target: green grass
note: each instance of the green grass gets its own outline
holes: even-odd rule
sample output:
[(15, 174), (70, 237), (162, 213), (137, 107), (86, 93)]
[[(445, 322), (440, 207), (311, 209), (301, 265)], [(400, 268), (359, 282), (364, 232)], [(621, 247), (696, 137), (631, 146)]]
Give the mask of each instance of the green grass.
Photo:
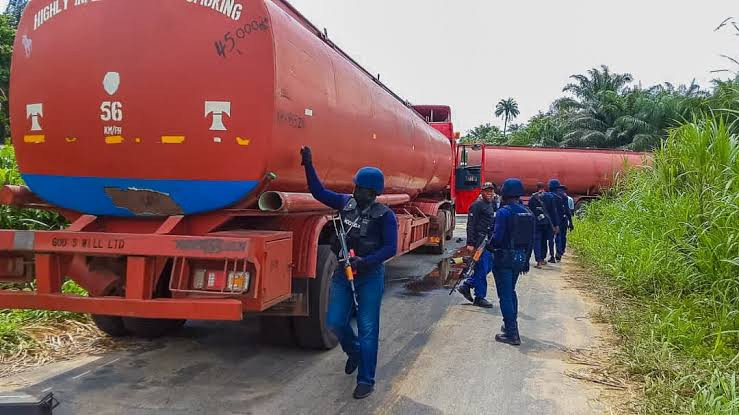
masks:
[[(0, 354), (14, 354), (25, 349), (37, 348), (41, 346), (23, 330), (31, 325), (62, 323), (71, 319), (83, 321), (87, 321), (88, 317), (72, 313), (37, 310), (0, 310)], [(0, 229), (58, 229), (64, 226), (66, 222), (63, 218), (53, 212), (27, 209), (17, 209), (5, 206), (0, 206)], [(12, 146), (6, 145), (0, 145), (0, 186), (7, 184), (22, 185), (23, 181), (18, 171)], [(64, 292), (86, 295), (82, 289), (71, 281), (67, 281), (63, 287)], [(33, 289), (32, 285), (15, 286), (0, 284), (0, 289)]]
[[(27, 334), (24, 328), (34, 325), (41, 325), (62, 324), (67, 321), (72, 320), (87, 322), (90, 318), (86, 315), (66, 312), (39, 310), (0, 310), (0, 355), (6, 354), (11, 355), (25, 349), (33, 349), (41, 347), (35, 339)], [(66, 281), (62, 288), (64, 293), (82, 295), (88, 295), (85, 291), (72, 281)], [(10, 289), (29, 290), (33, 289), (32, 285), (11, 287), (0, 284), (0, 289)]]
[[(18, 209), (6, 206), (0, 206), (0, 229), (15, 229), (28, 230), (39, 229), (43, 230), (60, 229), (66, 225), (66, 220), (54, 212), (30, 209)], [(24, 183), (17, 167), (14, 150), (11, 145), (0, 145), (0, 186), (7, 185), (23, 185)]]
[(642, 411), (652, 414), (682, 413), (693, 414), (739, 414), (739, 397), (736, 375), (739, 370), (739, 147), (733, 126), (723, 116), (708, 116), (671, 131), (669, 138), (655, 156), (654, 167), (630, 172), (612, 192), (589, 206), (572, 237), (572, 243), (585, 263), (607, 278), (609, 283), (631, 298), (626, 308), (610, 311), (609, 317), (624, 340), (622, 353), (618, 358), (631, 374), (644, 382), (646, 397)]

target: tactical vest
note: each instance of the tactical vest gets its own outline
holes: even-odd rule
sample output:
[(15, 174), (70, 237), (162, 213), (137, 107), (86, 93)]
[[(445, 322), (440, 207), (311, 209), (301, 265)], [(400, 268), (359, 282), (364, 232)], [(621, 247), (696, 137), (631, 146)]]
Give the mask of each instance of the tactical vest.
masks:
[(511, 268), (516, 275), (526, 271), (528, 260), (529, 250), (533, 243), (533, 235), (536, 224), (536, 220), (532, 212), (527, 208), (520, 204), (513, 204), (502, 207), (501, 210), (505, 209), (509, 211), (511, 215), (506, 220), (507, 235), (505, 236), (507, 240), (503, 241), (504, 248), (494, 250), (494, 267), (498, 269), (503, 268)]
[(367, 208), (361, 211), (356, 202), (352, 197), (340, 214), (346, 232), (348, 237), (347, 243), (349, 248), (355, 250), (355, 256), (364, 257), (373, 253), (380, 249), (383, 245), (382, 230), (382, 223), (381, 218), (391, 210), (388, 207), (382, 204), (376, 202)]
[(533, 235), (536, 224), (536, 220), (532, 212), (521, 204), (515, 205), (508, 205), (503, 208), (509, 210), (511, 214), (508, 219), (508, 228), (509, 232), (508, 237), (511, 240), (506, 242), (510, 249), (517, 250), (527, 250), (533, 243)]

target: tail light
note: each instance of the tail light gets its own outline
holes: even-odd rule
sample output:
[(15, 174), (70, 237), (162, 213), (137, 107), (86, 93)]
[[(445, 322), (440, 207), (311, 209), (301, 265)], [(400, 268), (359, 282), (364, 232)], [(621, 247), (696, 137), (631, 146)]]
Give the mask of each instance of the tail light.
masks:
[(27, 271), (29, 271), (24, 257), (20, 256), (0, 256), (0, 281), (13, 282), (22, 282), (30, 279)]
[(217, 269), (209, 268), (192, 268), (190, 288), (196, 290), (235, 293), (240, 294), (249, 291), (251, 280), (251, 272), (247, 270), (224, 270), (222, 266)]
[(170, 288), (171, 292), (210, 294), (244, 294), (250, 290), (252, 279), (256, 272), (255, 265), (244, 259), (230, 260), (196, 260), (186, 259), (184, 260), (176, 260), (172, 270), (172, 277), (170, 281)]

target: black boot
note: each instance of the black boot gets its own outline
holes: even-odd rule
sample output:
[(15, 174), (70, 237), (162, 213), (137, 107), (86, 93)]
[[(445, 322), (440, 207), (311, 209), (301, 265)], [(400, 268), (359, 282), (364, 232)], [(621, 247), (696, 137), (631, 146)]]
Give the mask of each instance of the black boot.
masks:
[(471, 293), (470, 288), (469, 286), (463, 283), (457, 289), (458, 292), (463, 295), (463, 297), (469, 301), (470, 302), (474, 303), (474, 300)]
[(517, 330), (506, 330), (501, 333), (496, 335), (495, 338), (496, 341), (514, 346), (520, 346), (521, 342), (520, 337)]
[(556, 258), (556, 262), (561, 262), (562, 258), (562, 256), (557, 256)]
[(493, 308), (493, 305), (488, 301), (484, 298), (479, 297), (474, 299), (473, 305), (483, 308)]
[(356, 360), (355, 360), (351, 357), (349, 357), (345, 365), (345, 372), (348, 376), (349, 375), (355, 372), (358, 367), (358, 364)]
[(359, 383), (355, 389), (353, 393), (353, 397), (356, 399), (363, 399), (367, 397), (373, 393), (374, 389), (375, 388), (371, 385), (360, 383)]
[(553, 257), (551, 257), (548, 262), (550, 263), (554, 263), (552, 264), (556, 263), (556, 259)]

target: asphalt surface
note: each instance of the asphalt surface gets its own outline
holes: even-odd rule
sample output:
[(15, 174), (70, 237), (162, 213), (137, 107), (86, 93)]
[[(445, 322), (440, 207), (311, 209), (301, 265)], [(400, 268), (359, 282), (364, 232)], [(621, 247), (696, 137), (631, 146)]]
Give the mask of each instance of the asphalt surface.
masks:
[[(523, 343), (520, 349), (496, 343), (493, 338), (501, 323), (491, 275), (488, 298), (497, 305), (489, 311), (471, 306), (458, 294), (450, 296), (434, 278), (407, 286), (433, 271), (442, 257), (412, 254), (392, 261), (387, 268), (376, 391), (372, 396), (359, 402), (351, 398), (356, 379), (343, 373), (345, 358), (340, 349), (320, 353), (259, 343), (256, 319), (235, 323), (190, 322), (175, 336), (150, 342), (135, 350), (109, 353), (103, 356), (85, 357), (33, 370), (10, 378), (0, 379), (0, 390), (24, 392), (39, 396), (51, 390), (62, 403), (53, 414), (351, 414), (370, 413), (393, 414), (587, 414), (603, 412), (597, 390), (567, 376), (566, 349), (591, 347), (599, 331), (586, 317), (591, 307), (562, 279), (562, 263), (544, 271), (536, 270), (523, 278), (519, 286), (521, 328)], [(464, 220), (458, 222), (457, 234), (463, 235)], [(461, 244), (449, 246), (447, 256)]]

